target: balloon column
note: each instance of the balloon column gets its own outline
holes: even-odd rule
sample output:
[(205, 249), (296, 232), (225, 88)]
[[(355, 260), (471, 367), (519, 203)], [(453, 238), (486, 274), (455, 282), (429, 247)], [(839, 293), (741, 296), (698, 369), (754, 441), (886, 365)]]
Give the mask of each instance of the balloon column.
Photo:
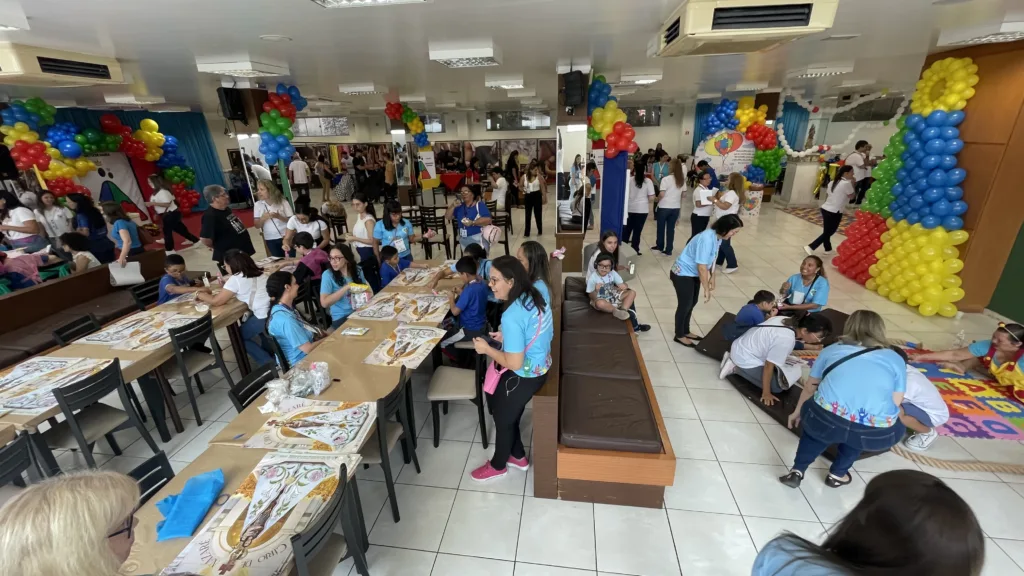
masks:
[(705, 119), (702, 125), (703, 132), (707, 135), (714, 134), (725, 129), (731, 129), (736, 130), (741, 121), (735, 116), (739, 106), (739, 102), (727, 99), (723, 99)]
[(756, 108), (754, 106), (755, 98), (751, 96), (746, 96), (739, 100), (738, 107), (735, 113), (735, 118), (739, 121), (736, 130), (746, 133), (749, 127), (756, 125), (765, 125), (767, 119), (768, 105), (762, 105)]
[(746, 139), (754, 143), (757, 149), (751, 163), (741, 174), (751, 182), (759, 184), (777, 180), (781, 173), (781, 160), (785, 153), (779, 146), (776, 132), (766, 125), (767, 105), (754, 109), (754, 97), (747, 96), (738, 101), (723, 99), (703, 121), (702, 128), (706, 135), (713, 135), (723, 130), (739, 130)]
[(268, 99), (263, 105), (263, 111), (260, 116), (261, 128), (260, 134), (261, 140), (259, 149), (268, 164), (273, 165), (280, 160), (289, 161), (295, 153), (295, 148), (290, 144), (295, 135), (291, 129), (294, 123), (297, 112), (303, 110), (307, 104), (306, 99), (302, 96), (298, 87), (293, 85), (289, 86), (279, 82), (275, 92), (269, 94)]
[[(958, 274), (965, 266), (956, 247), (969, 239), (960, 216), (968, 210), (960, 185), (966, 177), (966, 171), (957, 167), (957, 155), (964, 146), (957, 127), (965, 118), (964, 108), (978, 82), (977, 67), (969, 58), (946, 58), (935, 63), (923, 73), (911, 105), (912, 112), (886, 147), (887, 160), (875, 172), (879, 178), (868, 193), (867, 214), (858, 212), (858, 225), (864, 217), (866, 224), (861, 228), (848, 230), (847, 238), (839, 248), (841, 255), (832, 261), (845, 274), (896, 303), (905, 302), (927, 317), (938, 313), (949, 318), (957, 314), (956, 302), (965, 297)], [(890, 213), (883, 231), (877, 222)]]
[(625, 151), (633, 154), (639, 149), (639, 145), (635, 142), (635, 131), (631, 125), (626, 122), (627, 116), (625, 112), (620, 109), (617, 99), (611, 96), (611, 89), (603, 75), (597, 75), (591, 84), (588, 95), (588, 138), (593, 141), (605, 140), (605, 157), (610, 159), (616, 157), (619, 153)]
[(40, 174), (47, 183), (47, 188), (53, 189), (51, 183), (60, 180), (56, 185), (55, 193), (71, 186), (70, 191), (74, 191), (74, 183), (69, 179), (77, 175), (82, 176), (97, 168), (94, 163), (82, 157), (84, 149), (77, 140), (77, 127), (65, 125), (51, 127), (45, 133), (45, 139), (37, 131), (53, 124), (55, 109), (40, 98), (36, 97), (24, 101), (15, 101), (0, 113), (3, 122), (0, 131), (4, 136), (4, 142), (11, 150), (11, 155), (18, 170), (38, 169)]
[(429, 138), (425, 132), (425, 128), (417, 113), (408, 106), (404, 105), (399, 102), (391, 102), (386, 105), (385, 110), (387, 117), (394, 121), (402, 121), (413, 136), (414, 142), (418, 148), (422, 149), (430, 146)]

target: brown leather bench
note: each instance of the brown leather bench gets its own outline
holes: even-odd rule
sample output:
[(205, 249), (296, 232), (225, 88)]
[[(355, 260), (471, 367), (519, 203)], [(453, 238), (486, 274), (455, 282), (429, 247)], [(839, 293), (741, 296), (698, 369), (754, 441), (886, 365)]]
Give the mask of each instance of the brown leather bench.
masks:
[(594, 310), (589, 303), (577, 301), (565, 301), (562, 306), (562, 323), (564, 332), (573, 332), (594, 333), (623, 335), (628, 333), (626, 323), (609, 314), (594, 314)]
[(662, 445), (646, 390), (639, 379), (593, 378), (571, 374), (562, 374), (562, 390), (561, 444), (575, 448), (648, 453), (661, 453)]

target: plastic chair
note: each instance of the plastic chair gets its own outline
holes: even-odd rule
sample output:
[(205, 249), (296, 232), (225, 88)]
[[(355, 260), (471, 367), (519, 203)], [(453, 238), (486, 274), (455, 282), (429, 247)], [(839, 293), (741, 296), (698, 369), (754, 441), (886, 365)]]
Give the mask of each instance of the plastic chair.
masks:
[(43, 477), (32, 451), (31, 439), (26, 432), (22, 431), (17, 434), (15, 440), (0, 448), (0, 487), (10, 483), (22, 488), (26, 487), (22, 474), (27, 472), (30, 482), (37, 482)]
[(252, 371), (229, 390), (228, 395), (236, 409), (240, 413), (262, 394), (268, 382), (278, 377), (277, 367), (273, 362), (268, 362)]
[(151, 306), (155, 306), (159, 298), (159, 286), (161, 278), (157, 277), (134, 286), (130, 287), (130, 291), (137, 306), (141, 311), (145, 311)]
[(139, 506), (144, 505), (165, 485), (173, 479), (175, 475), (173, 469), (164, 452), (160, 451), (155, 455), (130, 471), (128, 475), (138, 482), (140, 490)]
[[(202, 421), (191, 382), (193, 379), (201, 394), (205, 392), (198, 374), (215, 366), (221, 370), (227, 380), (229, 387), (235, 386), (223, 358), (221, 347), (214, 334), (212, 312), (207, 312), (204, 316), (186, 325), (168, 330), (176, 356), (161, 367), (168, 379), (174, 373), (181, 374), (198, 426)], [(212, 354), (195, 349), (198, 345), (203, 345), (208, 341)]]

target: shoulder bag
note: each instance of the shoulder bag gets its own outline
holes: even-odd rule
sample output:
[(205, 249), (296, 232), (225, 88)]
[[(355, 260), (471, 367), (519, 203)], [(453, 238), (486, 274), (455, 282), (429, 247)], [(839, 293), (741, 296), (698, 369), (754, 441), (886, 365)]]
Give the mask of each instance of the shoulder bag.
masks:
[(880, 347), (872, 347), (863, 349), (845, 356), (841, 358), (836, 362), (826, 368), (823, 372), (820, 381), (824, 381), (830, 372), (845, 362), (859, 356), (878, 350), (885, 349)]
[[(483, 386), (483, 391), (488, 394), (494, 394), (502, 374), (509, 369), (502, 367), (500, 370), (496, 368), (496, 363), (492, 361), (488, 366), (485, 375)], [(525, 362), (525, 356), (528, 351), (539, 335), (543, 325), (543, 318), (542, 314), (538, 309), (538, 324), (537, 331), (531, 340), (527, 345), (523, 353)]]

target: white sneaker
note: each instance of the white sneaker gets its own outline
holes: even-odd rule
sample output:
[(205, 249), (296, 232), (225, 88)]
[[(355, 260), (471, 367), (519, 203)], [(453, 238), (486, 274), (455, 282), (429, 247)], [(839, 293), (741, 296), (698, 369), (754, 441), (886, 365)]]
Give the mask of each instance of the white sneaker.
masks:
[(834, 255), (836, 251), (832, 250), (827, 250), (822, 254), (827, 255)]
[(723, 357), (720, 366), (719, 378), (724, 380), (727, 376), (734, 373), (737, 367), (731, 359), (729, 352), (726, 352)]
[(731, 268), (726, 268), (722, 271), (726, 274), (730, 274), (735, 273), (738, 269), (738, 267), (735, 267)]
[(908, 449), (919, 452), (926, 451), (936, 439), (938, 435), (937, 430), (933, 428), (932, 430), (926, 433), (918, 433), (906, 439), (903, 443)]
[(188, 246), (193, 244), (193, 242), (188, 240), (184, 240), (182, 243), (183, 246)]
[(620, 309), (617, 309), (612, 312), (612, 315), (619, 320), (630, 320), (630, 315), (628, 311)]
[(165, 242), (165, 240), (161, 238), (156, 240), (156, 243), (160, 244), (164, 244)]
[(807, 255), (813, 255), (813, 249), (812, 249), (808, 246), (804, 245), (803, 249)]

